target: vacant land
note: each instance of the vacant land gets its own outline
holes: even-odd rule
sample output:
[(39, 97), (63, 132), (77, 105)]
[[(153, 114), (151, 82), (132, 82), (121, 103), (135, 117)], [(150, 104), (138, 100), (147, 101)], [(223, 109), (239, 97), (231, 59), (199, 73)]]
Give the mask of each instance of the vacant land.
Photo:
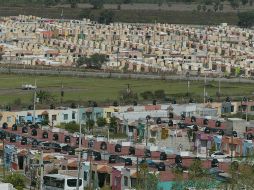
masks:
[[(128, 84), (130, 84), (130, 88), (139, 95), (139, 102), (143, 100), (139, 93), (146, 91), (153, 91), (163, 89), (169, 98), (175, 98), (179, 101), (188, 101), (189, 98), (186, 97), (187, 89), (187, 82), (185, 81), (146, 80), (123, 79), (101, 78), (85, 78), (67, 77), (39, 76), (5, 75), (0, 75), (0, 101), (2, 106), (12, 104), (20, 98), (22, 106), (32, 104), (33, 95), (33, 91), (22, 90), (21, 88), (22, 84), (34, 84), (35, 80), (36, 80), (39, 90), (50, 92), (55, 98), (55, 104), (59, 103), (61, 98), (60, 94), (62, 85), (63, 84), (64, 93), (63, 102), (68, 105), (72, 102), (86, 103), (90, 100), (100, 103), (108, 103), (112, 104), (113, 101), (119, 99), (119, 92), (126, 89)], [(253, 86), (249, 84), (227, 83), (221, 83), (221, 92), (225, 98), (225, 96), (236, 98), (244, 95), (249, 96), (254, 92)], [(193, 82), (190, 83), (190, 89), (191, 97), (195, 100), (202, 101), (204, 84), (201, 82)], [(216, 99), (216, 93), (218, 90), (218, 82), (210, 82), (206, 87), (208, 95)], [(149, 100), (149, 104), (153, 101)]]

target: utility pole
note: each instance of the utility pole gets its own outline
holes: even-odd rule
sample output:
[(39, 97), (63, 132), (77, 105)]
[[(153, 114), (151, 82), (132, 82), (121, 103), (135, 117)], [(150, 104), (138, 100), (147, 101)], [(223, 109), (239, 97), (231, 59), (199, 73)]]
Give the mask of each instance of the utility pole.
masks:
[(5, 142), (4, 138), (2, 138), (3, 146), (3, 154), (2, 158), (3, 164), (3, 178), (5, 178)]
[(204, 105), (206, 101), (206, 74), (205, 76), (204, 89)]
[(37, 88), (36, 83), (36, 79), (35, 81), (35, 85), (34, 88), (35, 86), (34, 90), (34, 94), (33, 107), (33, 123), (35, 126), (35, 121), (36, 123), (35, 118), (36, 102), (36, 90)]
[(89, 169), (90, 167), (89, 172), (89, 183), (88, 190), (91, 190), (91, 180), (92, 174), (91, 176), (92, 172), (92, 167), (91, 163), (92, 165), (91, 158), (92, 160), (92, 155), (90, 147), (89, 148), (88, 152), (89, 150)]
[(219, 78), (219, 94), (221, 94), (221, 78)]
[(246, 100), (246, 114), (245, 117), (247, 123), (248, 120), (248, 98), (246, 98), (247, 102)]
[(80, 106), (78, 106), (78, 114), (79, 128), (79, 148), (78, 163), (78, 174), (76, 184), (76, 190), (79, 190), (79, 182), (80, 174), (81, 160), (81, 151), (82, 153), (81, 148), (81, 129), (80, 114), (79, 116), (80, 112)]
[(138, 161), (139, 163), (139, 159), (137, 155), (136, 160), (136, 171), (137, 179), (136, 177), (137, 184), (136, 182), (137, 186), (136, 184), (137, 188), (138, 190), (139, 188), (139, 166), (138, 168), (139, 164)]
[(146, 125), (146, 148), (148, 144), (148, 122), (151, 118), (150, 115), (147, 115), (146, 118), (146, 122), (147, 120)]
[(8, 72), (10, 75), (10, 71), (11, 59), (11, 50), (10, 53), (9, 60), (10, 58), (9, 63)]
[(43, 157), (43, 147), (41, 147), (40, 160), (40, 190), (43, 190), (43, 178), (44, 172)]

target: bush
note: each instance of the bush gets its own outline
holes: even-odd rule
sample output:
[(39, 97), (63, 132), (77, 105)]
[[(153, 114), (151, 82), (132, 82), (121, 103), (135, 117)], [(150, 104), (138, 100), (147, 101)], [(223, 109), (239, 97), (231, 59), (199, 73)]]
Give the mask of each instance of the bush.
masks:
[(252, 11), (248, 12), (239, 12), (238, 15), (239, 20), (238, 25), (241, 27), (248, 28), (254, 26), (254, 12)]
[(164, 99), (166, 95), (165, 96), (165, 91), (163, 90), (156, 90), (154, 93), (154, 97), (158, 99)]
[(15, 173), (8, 175), (4, 178), (3, 182), (12, 184), (14, 187), (15, 188), (19, 190), (23, 190), (24, 187), (25, 189), (25, 177), (22, 175), (18, 173)]
[(140, 96), (145, 100), (149, 100), (154, 98), (154, 96), (153, 92), (149, 91), (145, 91), (141, 93), (140, 92)]

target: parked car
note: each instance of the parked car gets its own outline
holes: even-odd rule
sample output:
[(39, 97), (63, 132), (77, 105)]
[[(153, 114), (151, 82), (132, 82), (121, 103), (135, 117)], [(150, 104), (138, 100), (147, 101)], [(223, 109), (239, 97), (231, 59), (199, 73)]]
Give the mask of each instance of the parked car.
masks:
[(216, 159), (221, 159), (230, 158), (230, 155), (228, 154), (222, 153), (224, 152), (216, 151), (218, 152), (214, 152), (211, 156), (211, 158)]

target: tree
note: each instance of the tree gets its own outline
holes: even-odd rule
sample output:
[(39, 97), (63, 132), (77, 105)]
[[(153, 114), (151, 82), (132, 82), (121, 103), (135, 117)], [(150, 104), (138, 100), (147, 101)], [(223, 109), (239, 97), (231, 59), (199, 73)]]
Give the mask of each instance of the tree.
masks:
[(44, 104), (42, 103), (47, 103), (47, 104), (55, 101), (55, 99), (53, 95), (49, 92), (41, 90), (36, 93), (36, 97), (39, 98), (39, 103)]
[(205, 13), (207, 9), (206, 5), (203, 5), (202, 8)]
[(15, 188), (18, 190), (23, 190), (25, 187), (25, 177), (22, 175), (18, 173), (14, 173), (9, 175), (8, 175), (4, 178), (3, 182), (12, 184), (14, 187)]
[(161, 7), (163, 3), (163, 0), (158, 0), (158, 6)]
[(249, 0), (241, 0), (242, 4), (242, 5), (246, 5), (247, 4)]
[(154, 96), (153, 92), (149, 91), (145, 91), (141, 93), (140, 92), (140, 96), (145, 100), (150, 100), (154, 98)]
[(78, 4), (77, 0), (68, 0), (71, 6), (71, 8), (76, 8), (77, 6), (77, 2)]
[(75, 121), (71, 121), (71, 122), (65, 124), (61, 124), (63, 125), (65, 130), (71, 133), (78, 132), (79, 132), (79, 123), (78, 125)]
[(224, 7), (224, 5), (222, 4), (219, 5), (219, 10), (222, 11), (223, 11)]
[(239, 8), (239, 0), (229, 0), (230, 4), (233, 9), (235, 9)]
[(98, 127), (104, 127), (107, 123), (106, 119), (102, 117), (99, 117), (96, 122)]
[(249, 28), (253, 26), (254, 26), (254, 12), (252, 11), (248, 11), (250, 12), (239, 12), (238, 15), (239, 20), (238, 24), (240, 27)]
[(193, 130), (192, 129), (188, 129), (187, 131), (187, 135), (189, 140), (189, 142), (191, 142), (193, 134)]
[(240, 67), (236, 67), (235, 70), (235, 76), (240, 76), (241, 70), (241, 68)]
[(86, 122), (86, 128), (89, 129), (90, 132), (91, 130), (93, 135), (93, 130), (95, 123), (95, 121), (91, 119), (88, 119)]
[(164, 99), (166, 95), (165, 96), (165, 91), (163, 90), (156, 90), (154, 93), (154, 97), (158, 99)]
[(153, 190), (157, 189), (157, 188), (159, 181), (159, 176), (154, 172), (152, 173), (148, 173), (147, 176), (147, 185), (149, 188), (150, 189), (155, 189)]
[(204, 174), (203, 168), (201, 163), (202, 163), (200, 159), (194, 159), (194, 160), (191, 165), (189, 169), (190, 180), (191, 179), (193, 179), (198, 178), (203, 176)]
[(119, 92), (120, 99), (123, 103), (128, 104), (132, 103), (136, 100), (138, 100), (138, 96), (136, 92), (135, 94), (132, 90), (127, 91), (129, 90), (123, 90)]
[(114, 132), (115, 133), (117, 133), (117, 118), (114, 116), (110, 118), (109, 126), (110, 130)]
[(201, 7), (202, 8), (200, 4), (197, 6), (197, 10), (200, 11), (201, 11)]
[(70, 106), (70, 108), (74, 109), (78, 108), (77, 107), (76, 103), (72, 102)]
[(86, 64), (87, 60), (88, 61), (86, 57), (83, 56), (79, 57), (76, 61), (76, 66), (80, 67), (81, 66), (85, 64)]
[(131, 4), (132, 2), (132, 0), (123, 0), (123, 3), (126, 4)]
[(114, 22), (114, 12), (113, 12), (109, 10), (105, 10), (101, 12), (99, 18), (98, 17), (98, 22), (102, 24), (107, 24), (107, 25), (113, 22)]
[(219, 5), (218, 4), (214, 4), (213, 8), (215, 12), (218, 11), (219, 7)]
[(87, 68), (96, 69), (101, 69), (102, 65), (107, 61), (107, 58), (105, 54), (102, 54), (96, 53), (92, 55), (88, 58), (89, 57), (85, 57), (83, 56), (78, 58), (76, 62), (76, 66), (81, 67), (79, 66), (86, 65)]
[(55, 0), (44, 0), (44, 5), (47, 7), (52, 6), (57, 4)]
[(253, 189), (254, 185), (254, 180), (253, 171), (254, 173), (253, 156), (254, 156), (252, 151), (248, 153), (247, 152), (246, 158), (242, 159), (238, 159), (237, 161), (233, 161), (230, 165), (229, 169), (229, 173), (231, 176), (231, 177), (228, 182), (227, 187), (227, 189)]
[(104, 1), (105, 0), (89, 0), (89, 2), (93, 7), (93, 9), (101, 9), (103, 7)]

